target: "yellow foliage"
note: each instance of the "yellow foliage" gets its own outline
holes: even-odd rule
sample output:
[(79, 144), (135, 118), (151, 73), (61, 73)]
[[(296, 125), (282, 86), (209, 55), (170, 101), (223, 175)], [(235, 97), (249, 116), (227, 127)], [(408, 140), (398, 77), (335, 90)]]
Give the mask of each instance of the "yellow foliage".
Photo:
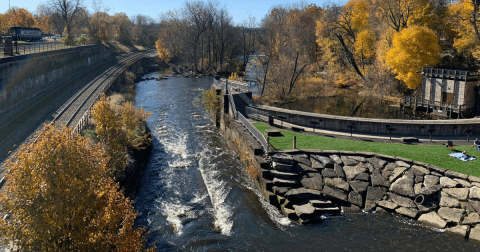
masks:
[(159, 55), (159, 58), (166, 62), (169, 62), (171, 58), (171, 55), (167, 48), (165, 46), (163, 42), (164, 41), (158, 40), (155, 43), (157, 51)]
[(41, 133), (36, 133), (36, 141), (22, 145), (12, 159), (7, 161), (6, 167), (10, 172), (6, 177), (8, 182), (0, 198), (2, 211), (9, 214), (10, 218), (0, 221), (0, 231), (3, 242), (16, 244), (23, 251), (139, 251), (145, 249), (144, 228), (133, 228), (136, 215), (131, 201), (123, 195), (118, 186), (108, 174), (107, 164), (109, 160), (100, 144), (94, 144), (86, 138), (74, 133), (72, 129), (67, 127), (60, 130), (56, 125), (46, 125)]
[(478, 60), (480, 57), (479, 53), (480, 47), (479, 39), (475, 33), (474, 28), (472, 24), (476, 24), (478, 28), (480, 24), (478, 17), (480, 17), (480, 12), (477, 10), (476, 14), (472, 2), (473, 1), (461, 0), (456, 3), (451, 5), (450, 5), (448, 10), (449, 18), (451, 21), (453, 29), (457, 34), (457, 35), (454, 41), (454, 46), (458, 51), (466, 53), (470, 53), (474, 55)]
[(355, 43), (355, 53), (357, 56), (357, 58), (362, 59), (371, 60), (375, 58), (375, 40), (376, 38), (374, 33), (370, 30), (364, 30), (358, 34)]
[(434, 32), (428, 28), (413, 26), (402, 30), (401, 32), (395, 34), (392, 42), (394, 46), (386, 53), (386, 63), (397, 75), (397, 79), (404, 81), (407, 86), (412, 89), (418, 87), (421, 83), (420, 68), (434, 65), (438, 63), (440, 59), (440, 53), (441, 49), (438, 43), (438, 39)]
[(347, 12), (349, 13), (344, 15), (347, 17), (347, 22), (349, 23), (353, 30), (360, 31), (368, 28), (369, 24), (369, 13), (367, 9), (368, 5), (368, 0), (351, 0), (345, 4), (343, 13)]
[(232, 80), (241, 81), (241, 79), (236, 72), (234, 72), (229, 76), (229, 80)]

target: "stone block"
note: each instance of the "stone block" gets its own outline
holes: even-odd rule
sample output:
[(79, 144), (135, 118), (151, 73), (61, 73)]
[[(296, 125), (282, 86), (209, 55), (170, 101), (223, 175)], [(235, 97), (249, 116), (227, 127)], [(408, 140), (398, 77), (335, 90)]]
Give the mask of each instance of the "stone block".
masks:
[(355, 205), (351, 205), (347, 206), (341, 206), (342, 211), (345, 213), (359, 213), (361, 212), (361, 208)]
[(424, 179), (424, 176), (420, 175), (415, 175), (415, 183), (422, 183)]
[(274, 161), (273, 164), (273, 168), (278, 171), (287, 171), (292, 172), (296, 169), (295, 168), (293, 164), (289, 164), (279, 163)]
[(338, 155), (330, 155), (330, 157), (335, 163), (339, 165), (343, 165), (343, 161), (341, 159)]
[(280, 195), (282, 196), (290, 190), (290, 188), (285, 187), (281, 187), (273, 186), (272, 189), (273, 189), (273, 193), (278, 194), (276, 195)]
[(415, 174), (422, 175), (426, 175), (430, 174), (430, 170), (425, 167), (417, 165), (413, 165), (412, 167)]
[(370, 177), (368, 173), (364, 172), (366, 173), (361, 173), (357, 175), (354, 179), (354, 180), (358, 180), (368, 182)]
[(325, 183), (326, 185), (341, 189), (345, 191), (348, 191), (349, 189), (349, 184), (341, 178), (325, 178)]
[(440, 179), (438, 176), (429, 175), (425, 175), (427, 176), (424, 176), (424, 182), (423, 182), (426, 187), (431, 187), (429, 186), (437, 185), (439, 183)]
[(469, 199), (478, 200), (480, 200), (480, 188), (479, 188), (475, 186), (471, 188), (470, 187), (469, 195)]
[(445, 173), (445, 176), (452, 178), (468, 179), (468, 175), (467, 175), (460, 173), (449, 170), (448, 169)]
[(390, 187), (390, 191), (395, 193), (401, 195), (413, 198), (415, 196), (414, 185), (414, 177), (413, 173), (409, 173), (407, 172), (404, 176), (396, 180)]
[(296, 214), (302, 222), (307, 222), (313, 220), (315, 217), (315, 207), (314, 207), (309, 203), (305, 203), (307, 204), (293, 205), (294, 211), (295, 209)]
[(325, 168), (333, 168), (334, 164), (334, 163), (329, 157), (317, 155), (315, 157), (322, 163)]
[(324, 199), (318, 199), (316, 200), (309, 200), (310, 204), (316, 208), (328, 207), (332, 206), (332, 202), (330, 200)]
[(363, 173), (367, 171), (366, 166), (360, 163), (358, 165), (352, 166), (344, 166), (343, 169), (345, 173), (348, 180), (351, 180), (355, 178), (358, 174)]
[(398, 205), (391, 201), (383, 200), (378, 202), (377, 201), (377, 205), (383, 207), (383, 208), (393, 210), (398, 207)]
[(377, 201), (380, 201), (383, 197), (385, 194), (386, 189), (382, 187), (368, 187), (367, 190), (367, 194), (365, 204), (365, 211), (371, 211), (376, 205)]
[(369, 158), (368, 157), (367, 162), (371, 163), (374, 167), (375, 169), (382, 170), (385, 166), (387, 163), (387, 161), (377, 158), (373, 157), (375, 158)]
[(465, 201), (468, 197), (469, 193), (469, 189), (467, 188), (445, 188), (441, 191), (444, 192), (453, 197), (462, 201)]
[(345, 174), (342, 166), (336, 163), (334, 165), (334, 170), (339, 178), (346, 178), (346, 175)]
[(472, 186), (472, 184), (466, 180), (457, 178), (455, 178), (454, 181), (455, 181), (462, 185), (462, 187), (467, 188), (473, 187)]
[(355, 180), (356, 181), (351, 181), (350, 184), (351, 188), (356, 192), (363, 195), (365, 194), (369, 185), (369, 183), (368, 182)]
[(440, 208), (438, 211), (438, 215), (448, 222), (460, 223), (464, 215), (465, 211), (461, 209), (457, 208), (441, 207)]
[(480, 183), (480, 178), (478, 177), (476, 177), (471, 175), (469, 176), (468, 177), (468, 181), (473, 182)]
[(398, 178), (404, 174), (404, 173), (407, 169), (406, 167), (398, 166), (400, 167), (396, 167), (392, 172), (389, 178), (389, 182), (391, 183), (395, 181)]
[[(413, 162), (410, 160), (408, 160), (408, 163), (404, 161), (398, 160), (400, 161), (396, 161), (395, 164), (397, 166), (402, 167), (409, 168), (412, 166), (409, 163)], [(398, 157), (397, 159), (399, 159)]]
[(341, 159), (345, 166), (355, 166), (357, 162), (355, 160), (351, 159), (346, 156), (341, 156)]
[(421, 215), (417, 221), (426, 225), (441, 229), (445, 228), (447, 224), (437, 213), (433, 212), (429, 212)]
[(400, 206), (410, 208), (415, 208), (416, 206), (413, 200), (409, 198), (405, 197), (392, 193), (387, 193), (388, 197), (395, 203)]
[(321, 190), (323, 185), (323, 181), (321, 177), (318, 177), (314, 178), (305, 178), (301, 180), (301, 183), (304, 188), (317, 190)]
[(363, 207), (363, 200), (362, 195), (354, 191), (351, 191), (348, 196), (348, 202), (353, 203), (351, 204), (357, 205), (361, 207)]
[(470, 228), (470, 226), (462, 225), (458, 225), (450, 228), (445, 228), (446, 232), (452, 233), (458, 235), (462, 237), (466, 237), (468, 232)]
[(270, 170), (270, 175), (276, 178), (284, 179), (288, 179), (295, 180), (298, 178), (298, 173), (294, 172), (278, 171), (272, 170), (271, 172)]
[(318, 170), (306, 165), (302, 163), (297, 163), (295, 166), (296, 169), (295, 170), (299, 173), (309, 173), (316, 172), (314, 173), (318, 172)]
[(295, 162), (295, 161), (291, 155), (281, 153), (277, 153), (272, 156), (272, 160), (277, 163), (280, 163), (293, 165)]
[(323, 169), (324, 167), (323, 163), (322, 163), (316, 158), (315, 157), (313, 154), (310, 158), (311, 162), (311, 167), (315, 169)]
[(328, 178), (337, 178), (337, 174), (334, 169), (328, 168), (324, 169), (323, 168), (322, 173), (323, 177)]
[(371, 177), (371, 180), (372, 186), (376, 187), (377, 186), (390, 187), (390, 183), (379, 173), (381, 172), (375, 171), (374, 171), (370, 177)]
[(294, 155), (294, 160), (298, 162), (310, 167), (312, 166), (312, 162), (311, 161), (308, 157), (307, 155)]
[(395, 211), (396, 212), (405, 216), (415, 219), (417, 217), (418, 213), (418, 211), (414, 209), (410, 208), (402, 207), (398, 207), (400, 208), (396, 208)]
[(316, 199), (321, 199), (321, 191), (317, 190), (303, 188), (299, 188), (297, 189), (291, 189), (284, 195), (288, 200), (292, 202), (305, 201)]
[(480, 225), (476, 225), (473, 229), (470, 230), (469, 239), (470, 240), (480, 242)]
[(325, 185), (323, 190), (322, 193), (325, 198), (329, 199), (342, 201), (346, 202), (348, 200), (347, 197), (347, 193), (340, 189), (337, 189), (330, 186)]
[(348, 159), (350, 159), (360, 162), (364, 162), (366, 161), (365, 157), (361, 156), (347, 156)]
[(469, 199), (468, 202), (475, 210), (478, 213), (480, 213), (480, 201), (473, 200)]
[(468, 216), (465, 216), (462, 222), (462, 224), (467, 225), (477, 224), (480, 223), (480, 217), (478, 213), (475, 212), (473, 213), (468, 214)]
[(394, 163), (388, 163), (382, 171), (382, 176), (386, 179), (388, 179), (392, 173), (395, 168), (396, 167)]
[(296, 221), (299, 219), (295, 210), (287, 208), (284, 209), (284, 214), (290, 219)]
[(443, 192), (440, 192), (439, 196), (440, 200), (440, 203), (439, 203), (441, 207), (452, 207), (450, 208), (460, 207), (460, 202), (455, 198), (454, 198)]
[(273, 181), (274, 186), (281, 187), (288, 187), (292, 188), (294, 187), (298, 187), (298, 181), (296, 180), (290, 179), (286, 179), (274, 178)]

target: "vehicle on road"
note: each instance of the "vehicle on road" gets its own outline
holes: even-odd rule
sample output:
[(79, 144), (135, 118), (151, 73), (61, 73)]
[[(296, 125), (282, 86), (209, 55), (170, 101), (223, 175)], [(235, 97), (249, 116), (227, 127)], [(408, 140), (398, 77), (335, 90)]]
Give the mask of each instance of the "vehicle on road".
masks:
[(25, 27), (13, 26), (15, 27), (11, 27), (8, 29), (8, 33), (11, 34), (13, 40), (16, 41), (37, 41), (42, 40), (42, 34), (41, 30), (37, 28)]

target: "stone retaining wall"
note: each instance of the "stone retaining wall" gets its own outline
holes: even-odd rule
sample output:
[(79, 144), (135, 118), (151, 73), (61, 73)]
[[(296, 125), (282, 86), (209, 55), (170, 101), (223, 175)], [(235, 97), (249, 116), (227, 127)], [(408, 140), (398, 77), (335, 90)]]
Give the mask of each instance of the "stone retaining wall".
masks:
[(263, 177), (266, 181), (267, 189), (275, 194), (283, 212), (291, 219), (306, 223), (320, 221), (323, 215), (367, 211), (399, 214), (414, 219), (429, 226), (442, 229), (475, 240), (480, 240), (480, 178), (445, 170), (438, 167), (401, 158), (382, 155), (377, 155), (373, 153), (307, 150), (303, 151), (295, 150), (280, 153), (276, 153), (269, 157), (272, 167), (262, 170)]

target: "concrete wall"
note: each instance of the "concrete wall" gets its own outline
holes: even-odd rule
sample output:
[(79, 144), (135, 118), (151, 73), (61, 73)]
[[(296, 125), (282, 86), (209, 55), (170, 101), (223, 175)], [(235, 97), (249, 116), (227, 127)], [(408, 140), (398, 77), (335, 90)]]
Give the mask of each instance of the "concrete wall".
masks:
[(113, 57), (110, 51), (104, 45), (95, 45), (91, 46), (72, 48), (4, 58), (0, 59), (0, 114), (14, 113), (22, 111), (46, 94), (59, 87), (76, 74), (98, 65)]
[[(423, 120), (375, 119), (355, 117), (338, 116), (310, 113), (265, 106), (255, 107), (255, 108), (268, 114), (276, 119), (285, 118), (284, 121), (306, 127), (314, 127), (321, 129), (346, 132), (350, 132), (349, 126), (354, 125), (353, 133), (363, 133), (389, 135), (387, 128), (395, 129), (391, 135), (402, 136), (430, 136), (429, 130), (433, 129), (433, 136), (467, 136), (467, 131), (471, 131), (471, 135), (476, 135), (480, 134), (480, 119), (444, 120)], [(313, 125), (312, 121), (317, 123)]]

